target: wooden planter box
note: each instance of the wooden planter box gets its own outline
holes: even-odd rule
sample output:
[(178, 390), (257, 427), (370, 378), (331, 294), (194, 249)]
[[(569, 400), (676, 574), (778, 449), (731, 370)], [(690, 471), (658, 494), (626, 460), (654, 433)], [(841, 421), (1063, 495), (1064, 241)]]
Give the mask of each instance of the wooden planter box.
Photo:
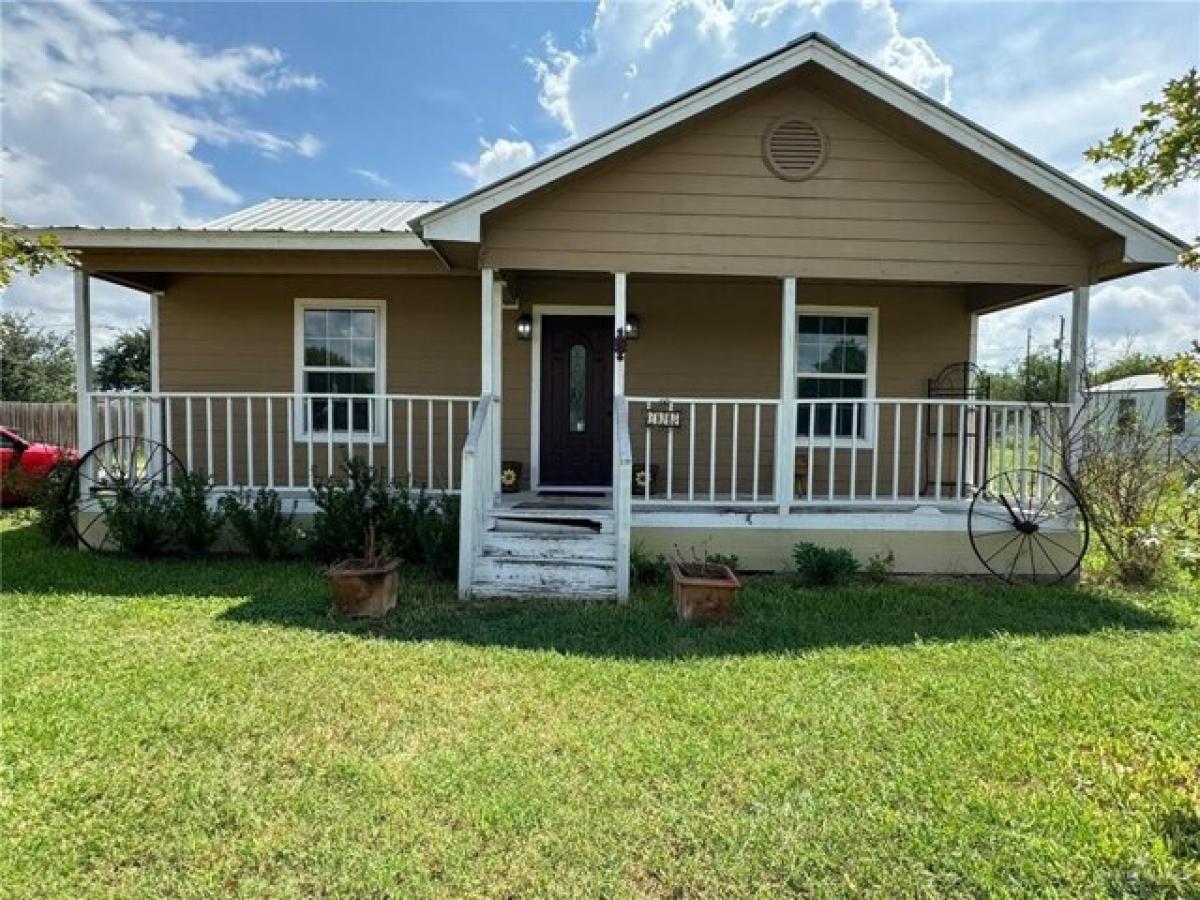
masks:
[(380, 618), (395, 606), (398, 587), (398, 568), (401, 561), (394, 559), (382, 564), (371, 564), (364, 560), (347, 560), (332, 566), (327, 572), (332, 590), (332, 609), (335, 614), (355, 618), (359, 617)]
[(734, 599), (741, 583), (732, 571), (725, 565), (709, 565), (711, 574), (705, 577), (694, 577), (683, 574), (676, 560), (670, 562), (673, 579), (673, 598), (678, 620), (688, 622), (726, 622), (732, 617)]

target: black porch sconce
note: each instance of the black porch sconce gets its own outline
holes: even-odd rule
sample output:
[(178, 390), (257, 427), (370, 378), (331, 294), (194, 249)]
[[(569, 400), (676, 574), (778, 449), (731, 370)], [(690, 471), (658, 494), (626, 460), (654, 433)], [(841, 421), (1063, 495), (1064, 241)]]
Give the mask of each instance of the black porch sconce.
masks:
[(640, 321), (637, 316), (628, 313), (624, 328), (618, 329), (614, 336), (614, 352), (617, 360), (623, 360), (627, 352), (629, 341), (637, 340), (640, 336)]
[(530, 341), (533, 331), (533, 321), (532, 316), (528, 313), (521, 313), (516, 320), (516, 332), (518, 340), (523, 341)]

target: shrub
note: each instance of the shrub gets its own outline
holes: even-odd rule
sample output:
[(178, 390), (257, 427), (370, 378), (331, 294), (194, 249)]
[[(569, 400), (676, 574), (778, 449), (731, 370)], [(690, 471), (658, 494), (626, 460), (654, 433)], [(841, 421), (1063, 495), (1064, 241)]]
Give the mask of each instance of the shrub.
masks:
[(173, 521), (171, 496), (160, 487), (156, 485), (146, 489), (134, 490), (124, 486), (118, 487), (113, 497), (101, 499), (109, 535), (119, 549), (133, 555), (149, 557), (163, 555), (171, 545)]
[(859, 564), (851, 552), (844, 548), (825, 548), (812, 543), (804, 542), (796, 545), (793, 550), (793, 557), (799, 579), (805, 586), (837, 586), (848, 582), (859, 570)]
[(392, 553), (409, 564), (422, 565), (426, 557), (420, 534), (422, 529), (421, 523), (426, 517), (436, 514), (434, 500), (422, 489), (415, 494), (406, 486), (398, 486), (391, 491), (386, 508), (382, 513), (380, 525), (380, 537)]
[(642, 587), (651, 587), (665, 584), (669, 581), (670, 573), (669, 564), (664, 554), (660, 554), (653, 558), (648, 556), (639, 545), (631, 550), (630, 561), (630, 573), (633, 584)]
[(292, 512), (284, 513), (280, 496), (275, 490), (261, 488), (256, 491), (244, 489), (235, 494), (228, 494), (220, 500), (220, 508), (245, 550), (256, 558), (266, 560), (285, 558), (295, 552), (298, 536), (297, 530), (293, 522), (295, 506), (293, 501)]
[(890, 580), (894, 573), (895, 563), (895, 554), (890, 548), (886, 553), (873, 554), (869, 557), (863, 570), (866, 580), (875, 584), (883, 584)]
[(709, 565), (725, 566), (732, 572), (736, 572), (739, 564), (739, 557), (735, 554), (717, 554), (708, 554), (707, 560)]
[(415, 528), (422, 555), (421, 563), (440, 578), (452, 578), (456, 576), (458, 567), (460, 507), (458, 498), (444, 493), (437, 501), (429, 506), (416, 520)]
[(50, 470), (36, 492), (35, 501), (39, 512), (38, 527), (49, 543), (56, 546), (73, 546), (76, 539), (71, 519), (73, 514), (78, 486), (74, 478), (74, 465), (62, 460)]
[(392, 497), (388, 487), (375, 470), (359, 459), (347, 458), (341, 475), (317, 481), (311, 494), (317, 509), (309, 534), (309, 549), (316, 558), (324, 562), (363, 557), (367, 552), (368, 533), (385, 534), (385, 526), (392, 513)]
[(174, 542), (181, 549), (189, 553), (198, 555), (206, 552), (218, 538), (223, 520), (221, 512), (211, 507), (208, 501), (213, 487), (212, 479), (205, 474), (185, 471), (174, 478), (167, 492), (168, 510), (174, 534)]

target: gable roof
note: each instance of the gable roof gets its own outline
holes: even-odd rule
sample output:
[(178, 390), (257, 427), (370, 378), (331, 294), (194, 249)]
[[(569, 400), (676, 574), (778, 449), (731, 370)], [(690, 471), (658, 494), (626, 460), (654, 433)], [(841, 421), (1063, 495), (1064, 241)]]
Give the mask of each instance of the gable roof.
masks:
[(1165, 390), (1167, 386), (1162, 376), (1154, 373), (1127, 376), (1095, 386), (1091, 390), (1095, 392), (1129, 392)]
[(1118, 256), (1122, 262), (1149, 267), (1174, 263), (1185, 243), (1113, 201), (852, 54), (820, 34), (810, 33), (763, 57), (756, 59), (508, 176), (419, 216), (411, 225), (426, 241), (480, 242), (482, 231), (482, 217), (752, 90), (806, 66), (815, 65), (872, 96), (989, 163), (1000, 168), (1124, 240)]

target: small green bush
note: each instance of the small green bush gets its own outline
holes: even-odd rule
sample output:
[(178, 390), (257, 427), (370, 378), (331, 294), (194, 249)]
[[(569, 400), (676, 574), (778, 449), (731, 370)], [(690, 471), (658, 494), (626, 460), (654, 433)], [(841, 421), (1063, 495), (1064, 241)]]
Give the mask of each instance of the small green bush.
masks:
[(182, 550), (190, 554), (201, 555), (207, 552), (219, 536), (224, 517), (219, 509), (210, 507), (209, 499), (213, 488), (213, 481), (207, 474), (185, 471), (174, 478), (167, 492), (168, 510), (172, 523), (175, 544)]
[(869, 557), (863, 570), (863, 574), (867, 581), (876, 584), (883, 584), (888, 582), (894, 574), (895, 562), (895, 556), (893, 550), (889, 549), (884, 553), (873, 554)]
[(859, 563), (850, 551), (844, 548), (825, 548), (809, 542), (803, 542), (796, 545), (793, 550), (793, 558), (799, 580), (804, 586), (837, 586), (848, 582), (860, 569)]
[(666, 584), (670, 578), (670, 568), (666, 556), (660, 553), (655, 557), (651, 557), (638, 546), (631, 551), (630, 560), (630, 573), (633, 584), (640, 587), (652, 587)]
[(173, 533), (172, 497), (162, 487), (156, 485), (136, 491), (121, 485), (112, 497), (101, 500), (110, 537), (121, 551), (137, 556), (152, 557), (163, 555), (170, 549)]
[(718, 554), (708, 554), (707, 561), (709, 565), (723, 565), (730, 569), (731, 572), (736, 572), (739, 564), (739, 557), (735, 554)]
[(78, 485), (74, 477), (74, 464), (62, 460), (51, 469), (37, 490), (35, 500), (39, 515), (37, 521), (39, 529), (52, 546), (73, 546), (76, 539), (71, 519), (74, 511)]
[(228, 494), (220, 500), (220, 507), (228, 522), (246, 551), (256, 558), (266, 560), (286, 558), (294, 553), (298, 542), (298, 533), (294, 523), (295, 502), (290, 513), (283, 512), (282, 499), (276, 491), (265, 488), (256, 490), (244, 489), (235, 494)]
[(416, 521), (416, 531), (422, 554), (420, 562), (439, 578), (448, 579), (456, 576), (458, 568), (460, 507), (458, 498), (444, 493)]
[(381, 515), (379, 536), (391, 552), (408, 564), (417, 565), (423, 564), (425, 556), (421, 535), (423, 527), (420, 523), (427, 517), (436, 514), (434, 499), (422, 489), (415, 493), (405, 486), (397, 486), (391, 491), (386, 508)]
[(386, 532), (385, 524), (392, 515), (392, 497), (387, 484), (374, 469), (361, 460), (350, 458), (345, 461), (341, 475), (316, 481), (311, 493), (317, 508), (308, 537), (309, 550), (319, 561), (331, 563), (339, 560), (364, 557), (367, 553), (368, 533), (382, 535)]

